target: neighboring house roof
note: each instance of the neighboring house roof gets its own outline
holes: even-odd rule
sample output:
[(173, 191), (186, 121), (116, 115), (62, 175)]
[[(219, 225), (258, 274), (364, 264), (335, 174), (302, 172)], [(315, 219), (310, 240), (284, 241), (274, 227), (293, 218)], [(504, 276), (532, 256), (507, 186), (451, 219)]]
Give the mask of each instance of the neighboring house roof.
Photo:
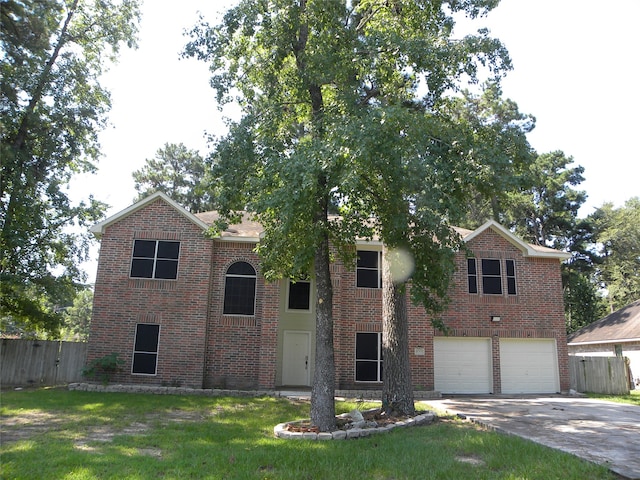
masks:
[(628, 341), (640, 341), (640, 299), (601, 319), (588, 325), (568, 336), (568, 345), (580, 345), (602, 343), (618, 343)]
[[(199, 227), (204, 231), (208, 230), (213, 223), (220, 218), (218, 212), (213, 211), (194, 214), (189, 212), (165, 194), (161, 192), (156, 192), (90, 228), (90, 231), (100, 238), (108, 226), (124, 218), (156, 200), (161, 199), (169, 204), (179, 213)], [(458, 227), (454, 227), (466, 243), (490, 228), (521, 251), (524, 256), (554, 258), (561, 260), (569, 259), (571, 254), (550, 248), (526, 243), (497, 222), (490, 220), (475, 230), (470, 230)], [(221, 240), (228, 240), (250, 242), (258, 242), (262, 235), (264, 228), (257, 222), (252, 220), (249, 214), (245, 213), (241, 222), (236, 225), (229, 225), (220, 235)]]

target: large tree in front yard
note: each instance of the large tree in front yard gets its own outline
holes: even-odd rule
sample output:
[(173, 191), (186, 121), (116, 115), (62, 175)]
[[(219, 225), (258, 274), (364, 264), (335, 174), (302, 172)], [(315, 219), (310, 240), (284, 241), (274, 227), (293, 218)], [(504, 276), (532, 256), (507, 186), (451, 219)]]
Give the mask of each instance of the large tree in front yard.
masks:
[[(265, 230), (259, 249), (266, 279), (316, 277), (316, 359), (312, 390), (311, 420), (323, 431), (335, 426), (332, 291), (330, 271), (331, 248), (348, 263), (353, 264), (355, 238), (379, 236), (390, 248), (406, 247), (415, 264), (412, 294), (427, 307), (437, 306), (451, 267), (450, 248), (453, 242), (448, 215), (478, 164), (472, 152), (456, 143), (455, 127), (437, 108), (445, 92), (457, 90), (463, 78), (474, 80), (483, 64), (491, 75), (499, 76), (510, 64), (503, 46), (483, 32), (460, 39), (452, 39), (453, 13), (460, 12), (475, 17), (494, 7), (497, 2), (488, 0), (462, 2), (402, 1), (278, 0), (274, 1), (244, 0), (227, 12), (220, 24), (213, 27), (203, 22), (194, 28), (186, 52), (210, 63), (212, 82), (221, 103), (237, 100), (242, 108), (242, 118), (231, 125), (229, 134), (218, 142), (214, 170), (217, 207), (228, 221), (234, 221), (241, 210), (252, 211)], [(401, 283), (398, 295), (391, 293), (389, 314), (405, 287)], [(338, 205), (341, 216), (336, 220), (328, 214), (331, 205)], [(406, 339), (400, 339), (401, 347), (406, 349)]]
[(28, 1), (2, 0), (0, 4), (0, 118), (0, 319), (32, 331), (48, 332), (55, 335), (63, 320), (59, 307), (70, 305), (85, 278), (78, 266), (88, 256), (89, 234), (76, 233), (96, 222), (103, 215), (106, 205), (92, 198), (76, 203), (70, 198), (67, 187), (72, 176), (79, 173), (94, 172), (100, 155), (98, 133), (105, 125), (110, 103), (109, 94), (100, 84), (100, 75), (117, 57), (121, 47), (135, 45), (139, 10), (136, 0), (52, 0)]

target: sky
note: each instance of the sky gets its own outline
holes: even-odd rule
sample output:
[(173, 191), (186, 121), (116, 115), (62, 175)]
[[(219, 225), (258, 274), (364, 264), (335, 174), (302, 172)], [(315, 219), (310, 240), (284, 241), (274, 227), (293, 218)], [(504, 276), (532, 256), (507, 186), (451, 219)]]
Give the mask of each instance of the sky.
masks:
[[(622, 0), (612, 3), (590, 0), (503, 0), (495, 10), (470, 24), (475, 28), (488, 27), (492, 37), (500, 39), (509, 51), (514, 67), (503, 81), (503, 96), (517, 102), (520, 111), (536, 116), (536, 127), (527, 137), (538, 154), (560, 150), (584, 168), (585, 181), (576, 187), (587, 192), (588, 197), (579, 214), (582, 218), (607, 201), (618, 207), (631, 197), (640, 196), (640, 148), (636, 146), (640, 128), (640, 83), (635, 75), (640, 47), (640, 0)], [(206, 136), (225, 134), (224, 114), (217, 109), (207, 65), (194, 59), (180, 59), (180, 52), (188, 40), (182, 33), (197, 22), (199, 11), (211, 25), (217, 24), (223, 11), (235, 2), (196, 0), (147, 0), (143, 6), (138, 50), (123, 50), (119, 60), (102, 78), (102, 84), (111, 92), (112, 106), (109, 116), (110, 126), (99, 135), (103, 153), (97, 175), (81, 175), (71, 183), (70, 196), (78, 200), (92, 196), (110, 205), (107, 215), (112, 215), (129, 206), (136, 196), (132, 174), (167, 143), (182, 143), (204, 155), (208, 150)], [(85, 268), (91, 280), (95, 275), (96, 248), (94, 258)]]

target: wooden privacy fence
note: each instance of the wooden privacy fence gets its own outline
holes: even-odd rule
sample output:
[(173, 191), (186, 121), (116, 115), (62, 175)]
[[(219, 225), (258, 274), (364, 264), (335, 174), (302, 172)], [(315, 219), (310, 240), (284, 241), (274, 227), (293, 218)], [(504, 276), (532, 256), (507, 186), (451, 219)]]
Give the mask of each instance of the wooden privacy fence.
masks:
[(0, 385), (5, 386), (52, 386), (82, 381), (82, 370), (84, 366), (87, 352), (87, 343), (54, 341), (3, 339), (0, 342)]
[(622, 357), (582, 356), (569, 356), (569, 362), (570, 380), (571, 388), (579, 392), (583, 392), (624, 395), (629, 394), (629, 388), (626, 359)]

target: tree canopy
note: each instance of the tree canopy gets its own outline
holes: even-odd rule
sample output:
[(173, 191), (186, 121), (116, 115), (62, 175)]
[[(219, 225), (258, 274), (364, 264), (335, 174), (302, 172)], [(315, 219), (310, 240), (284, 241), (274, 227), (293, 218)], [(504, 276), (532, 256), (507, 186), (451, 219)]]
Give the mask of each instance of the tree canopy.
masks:
[(2, 162), (0, 177), (0, 318), (29, 324), (36, 329), (56, 331), (62, 320), (58, 307), (70, 304), (83, 277), (78, 265), (87, 254), (89, 236), (72, 229), (93, 224), (104, 213), (105, 205), (91, 198), (76, 204), (71, 201), (65, 188), (73, 174), (95, 171), (100, 152), (97, 134), (105, 123), (110, 104), (109, 95), (99, 83), (99, 78), (108, 64), (115, 60), (122, 46), (134, 46), (139, 13), (137, 1), (44, 0), (36, 2), (0, 1), (0, 37), (2, 48), (0, 59), (1, 84), (0, 112), (3, 120), (0, 135), (0, 155)]
[[(456, 124), (439, 108), (446, 93), (457, 90), (468, 81), (477, 81), (483, 71), (496, 82), (511, 64), (504, 46), (484, 30), (462, 38), (453, 38), (454, 13), (475, 17), (486, 13), (498, 3), (491, 0), (437, 2), (425, 1), (345, 1), (279, 0), (272, 2), (245, 0), (227, 12), (220, 24), (212, 27), (204, 21), (193, 29), (185, 52), (210, 63), (211, 81), (220, 103), (236, 100), (243, 110), (242, 119), (230, 125), (230, 133), (217, 143), (214, 172), (217, 208), (231, 222), (241, 210), (250, 210), (266, 229), (259, 248), (263, 272), (268, 279), (314, 274), (317, 288), (316, 321), (316, 365), (312, 390), (311, 420), (323, 430), (333, 427), (333, 349), (332, 290), (329, 270), (330, 244), (348, 263), (353, 262), (355, 238), (378, 236), (391, 246), (408, 247), (416, 257), (415, 296), (428, 308), (437, 307), (439, 294), (447, 291), (443, 284), (452, 265), (445, 248), (456, 241), (447, 225), (471, 172), (481, 160), (457, 144)], [(339, 205), (340, 218), (329, 216), (329, 205)]]
[(640, 299), (640, 197), (633, 197), (625, 202), (624, 207), (616, 208), (610, 203), (606, 203), (589, 216), (595, 227), (595, 236), (596, 248), (602, 260), (598, 266), (596, 275), (602, 288), (606, 289), (610, 307), (610, 311), (614, 311)]
[(190, 150), (183, 144), (172, 144), (166, 143), (164, 147), (157, 150), (154, 158), (146, 160), (145, 165), (139, 170), (134, 171), (132, 175), (135, 182), (135, 188), (139, 195), (137, 201), (157, 191), (164, 192), (188, 210), (194, 213), (213, 210), (212, 193), (206, 189), (206, 179), (207, 165), (204, 158), (195, 150)]

